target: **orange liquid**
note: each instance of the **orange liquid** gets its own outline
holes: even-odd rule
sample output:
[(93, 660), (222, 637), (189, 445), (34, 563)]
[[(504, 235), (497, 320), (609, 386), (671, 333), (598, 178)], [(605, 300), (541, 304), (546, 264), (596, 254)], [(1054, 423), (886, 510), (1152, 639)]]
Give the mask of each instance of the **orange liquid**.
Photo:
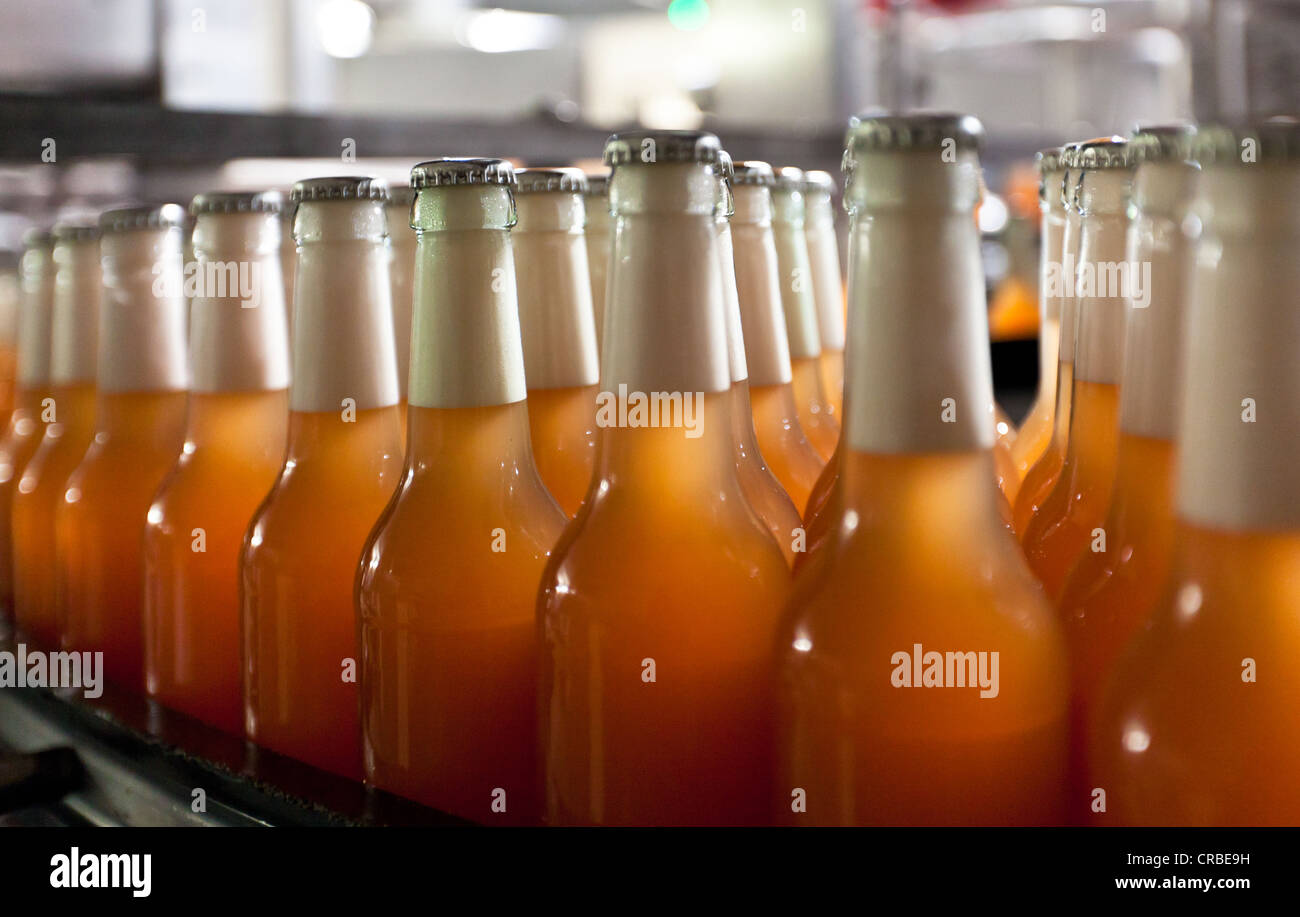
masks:
[(533, 453), (537, 471), (551, 494), (570, 518), (575, 515), (591, 483), (596, 437), (596, 397), (598, 386), (529, 390), (527, 408)]
[(0, 426), (8, 426), (15, 403), (16, 391), (16, 375), (17, 353), (14, 347), (0, 345)]
[(822, 386), (819, 360), (815, 358), (791, 359), (792, 384), (799, 422), (809, 442), (817, 452), (822, 463), (826, 462), (834, 452), (838, 441), (840, 429), (838, 419), (825, 395)]
[(835, 351), (823, 350), (819, 359), (823, 389), (830, 405), (832, 414), (837, 418), (842, 417), (842, 411), (844, 384), (844, 351)]
[(675, 428), (603, 429), (595, 488), (556, 547), (543, 579), (539, 605), (542, 646), (541, 704), (548, 818), (559, 824), (761, 824), (770, 819), (771, 701), (771, 646), (790, 575), (783, 556), (743, 498), (734, 468), (731, 437), (707, 432), (730, 429), (728, 393), (705, 395), (701, 437), (691, 439)]
[(839, 471), (840, 451), (838, 446), (836, 452), (823, 468), (809, 497), (803, 521), (806, 538), (805, 550), (796, 557), (794, 567), (795, 573), (800, 573), (814, 558), (828, 542), (833, 532), (838, 513), (838, 506), (835, 502), (839, 497)]
[(401, 486), (376, 525), (362, 556), (358, 585), (362, 661), (361, 702), (367, 780), (377, 786), (471, 820), (493, 824), (537, 824), (542, 814), (538, 761), (536, 596), (544, 565), (567, 521), (536, 473), (528, 445), (530, 402), (457, 409), (411, 408), (411, 449)]
[(13, 609), (13, 575), (12, 504), (21, 473), (39, 445), (46, 425), (41, 420), (41, 401), (50, 395), (46, 389), (27, 391), (20, 390), (3, 439), (0, 443), (0, 602), (3, 608)]
[(1048, 597), (1056, 601), (1069, 569), (1094, 540), (1093, 530), (1104, 523), (1114, 487), (1118, 436), (1119, 386), (1080, 381), (1075, 383), (1071, 437), (1062, 469), (1052, 492), (1044, 500), (1023, 534), (1022, 544), (1031, 568), (1043, 584)]
[(736, 469), (745, 498), (780, 546), (788, 564), (795, 562), (794, 541), (794, 530), (801, 525), (800, 516), (789, 496), (766, 463), (758, 447), (754, 431), (748, 381), (733, 383), (731, 414)]
[(52, 647), (59, 647), (63, 625), (57, 590), (55, 513), (64, 493), (67, 479), (86, 453), (94, 434), (96, 393), (93, 385), (73, 385), (53, 389), (58, 422), (47, 424), (40, 444), (22, 472), (13, 503), (13, 543), (15, 619), (20, 629), (38, 643)]
[(798, 511), (802, 513), (824, 464), (819, 455), (806, 438), (797, 415), (792, 391), (788, 384), (750, 387), (754, 429), (760, 451), (769, 467), (789, 496)]
[(1070, 408), (1073, 374), (1073, 364), (1064, 362), (1059, 365), (1057, 406), (1054, 419), (1054, 430), (1052, 438), (1047, 448), (1026, 474), (1020, 486), (1013, 507), (1013, 527), (1022, 540), (1030, 522), (1054, 487), (1064, 461), (1069, 434)]
[(68, 478), (64, 498), (56, 514), (57, 552), (61, 610), (65, 617), (64, 645), (72, 650), (104, 652), (104, 677), (126, 690), (143, 690), (143, 573), (142, 536), (149, 507), (160, 483), (182, 446), (187, 393), (180, 391), (159, 392), (101, 393), (97, 401), (95, 437), (78, 467)]
[(291, 412), (285, 465), (249, 525), (239, 560), (241, 588), (244, 719), (247, 737), (260, 745), (335, 773), (359, 779), (362, 773), (356, 675), (359, 655), (353, 588), (357, 564), (370, 529), (392, 495), (401, 471), (400, 406), (358, 410), (354, 422), (345, 422), (337, 412)]
[[(1014, 539), (998, 521), (989, 480), (993, 466), (987, 452), (924, 456), (884, 456), (852, 452), (842, 456), (843, 505), (823, 561), (801, 574), (781, 629), (776, 806), (782, 820), (791, 824), (981, 825), (1058, 823), (1064, 815), (1063, 771), (1067, 749), (1067, 686), (1064, 648), (1051, 611), (1025, 565)], [(895, 653), (910, 656), (916, 643), (926, 652), (999, 652), (997, 696), (981, 698), (979, 687), (894, 688)], [(797, 788), (805, 793), (806, 813), (792, 811)]]
[[(1300, 535), (1293, 533), (1243, 533), (1212, 530), (1181, 522), (1176, 525), (1173, 574), (1150, 618), (1107, 681), (1100, 710), (1090, 729), (1092, 782), (1106, 790), (1107, 813), (1093, 815), (1094, 823), (1138, 825), (1300, 825), (1300, 725), (1295, 709), (1300, 693), (1300, 615)], [(1245, 660), (1254, 660), (1257, 682), (1244, 680)]]
[[(287, 391), (282, 391), (190, 394), (186, 438), (180, 455), (152, 502), (144, 538), (145, 578), (145, 677), (148, 693), (161, 703), (231, 733), (243, 734), (240, 657), (240, 619), (238, 557), (248, 522), (277, 475), (283, 459), (288, 412)], [(196, 551), (196, 529), (202, 529), (202, 551)]]
[[(1051, 373), (1052, 377), (1046, 379), (1040, 384), (1035, 402), (1021, 423), (1014, 440), (1010, 445), (1011, 459), (1016, 472), (1016, 477), (1008, 477), (1003, 489), (1009, 504), (1015, 507), (1021, 486), (1030, 470), (1047, 450), (1052, 440), (1057, 396), (1055, 383), (1056, 365), (1043, 366), (1040, 362), (1040, 373)], [(1049, 321), (1046, 326), (1040, 329), (1040, 335), (1048, 335), (1054, 340), (1060, 338), (1057, 322)], [(1048, 352), (1056, 352), (1053, 345)]]
[(1104, 526), (1107, 540), (1105, 553), (1085, 550), (1067, 578), (1058, 603), (1070, 658), (1072, 711), (1072, 770), (1077, 782), (1072, 791), (1072, 806), (1083, 812), (1090, 800), (1084, 774), (1086, 765), (1085, 726), (1098, 702), (1102, 681), (1140, 626), (1147, 621), (1166, 582), (1172, 558), (1174, 525), (1173, 490), (1173, 445), (1166, 441), (1123, 433), (1120, 444), (1115, 491)]

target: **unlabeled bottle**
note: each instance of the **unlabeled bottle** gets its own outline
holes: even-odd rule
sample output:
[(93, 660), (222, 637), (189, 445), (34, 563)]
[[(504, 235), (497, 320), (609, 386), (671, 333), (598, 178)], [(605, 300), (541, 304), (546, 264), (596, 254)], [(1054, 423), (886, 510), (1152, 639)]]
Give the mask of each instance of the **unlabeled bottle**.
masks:
[(298, 258), (287, 447), (282, 470), (249, 523), (240, 556), (244, 724), (248, 738), (259, 745), (341, 775), (359, 778), (362, 773), (358, 711), (358, 638), (353, 593), (356, 564), (369, 530), (396, 488), (401, 468), (401, 415), (394, 343), (386, 218), (387, 186), (375, 178), (349, 176), (308, 179), (295, 184), (291, 193)]
[(1015, 474), (1008, 477), (1004, 492), (1007, 500), (1014, 508), (1023, 479), (1047, 449), (1051, 441), (1055, 414), (1061, 326), (1061, 290), (1052, 284), (1060, 269), (1066, 213), (1061, 189), (1065, 179), (1061, 147), (1038, 152), (1040, 219), (1039, 306), (1038, 356), (1039, 381), (1035, 400), (1021, 424), (1010, 448), (1010, 456)]
[(824, 463), (806, 437), (799, 419), (793, 387), (786, 325), (781, 302), (780, 277), (772, 226), (772, 169), (766, 163), (751, 161), (734, 164), (734, 212), (730, 220), (733, 254), (755, 432), (761, 454), (801, 514)]
[(102, 651), (105, 678), (128, 691), (143, 691), (143, 576), (142, 537), (151, 500), (183, 443), (189, 370), (186, 350), (183, 251), (188, 222), (183, 207), (169, 204), (109, 210), (100, 216), (103, 293), (100, 305), (94, 440), (69, 478), (56, 514), (57, 556), (61, 612), (65, 617), (64, 646), (76, 651)]
[(766, 463), (758, 446), (749, 391), (749, 379), (738, 294), (730, 220), (734, 212), (734, 171), (731, 158), (723, 151), (718, 179), (720, 204), (716, 214), (717, 250), (721, 264), (722, 290), (726, 312), (726, 324), (732, 395), (731, 417), (737, 473), (746, 499), (776, 540), (789, 563), (793, 564), (801, 519), (791, 499)]
[(719, 142), (712, 134), (688, 131), (635, 131), (611, 136), (604, 154), (613, 171), (610, 193), (615, 223), (601, 396), (603, 405), (595, 483), (583, 508), (565, 531), (543, 576), (539, 607), (542, 647), (541, 702), (548, 818), (565, 824), (755, 824), (769, 820), (771, 735), (770, 666), (772, 641), (789, 574), (781, 551), (745, 499), (735, 466), (725, 312), (716, 225)]
[(978, 233), (972, 216), (979, 189), (978, 144), (983, 131), (973, 117), (937, 115), (863, 116), (848, 130), (845, 195), (854, 214), (850, 243), (848, 406), (833, 546), (800, 577), (781, 629), (776, 804), (783, 821), (795, 824), (1052, 824), (1063, 817), (1067, 705), (1064, 649), (1055, 620), (997, 511), (992, 480), (992, 386)]
[(1094, 530), (1104, 522), (1114, 484), (1119, 432), (1119, 401), (1128, 295), (1141, 283), (1140, 268), (1135, 278), (1127, 253), (1132, 164), (1127, 141), (1119, 139), (1084, 143), (1077, 150), (1078, 183), (1077, 204), (1082, 218), (1079, 247), (1079, 280), (1076, 292), (1076, 327), (1070, 420), (1064, 461), (1052, 490), (1042, 500), (1020, 539), (1031, 568), (1043, 584), (1049, 598), (1055, 601), (1071, 566), (1096, 538)]
[(1059, 295), (1061, 320), (1058, 344), (1057, 383), (1052, 435), (1047, 447), (1022, 480), (1013, 505), (1013, 528), (1021, 539), (1030, 521), (1053, 488), (1060, 473), (1068, 443), (1073, 393), (1073, 378), (1077, 321), (1077, 302), (1075, 292), (1078, 275), (1081, 218), (1077, 204), (1081, 173), (1077, 167), (1077, 158), (1081, 142), (1064, 146), (1061, 158), (1063, 176), (1061, 193), (1065, 216), (1060, 249), (1055, 261), (1046, 265), (1043, 281), (1048, 295)]
[(416, 252), (416, 236), (411, 227), (411, 212), (416, 191), (408, 186), (390, 187), (390, 199), (386, 209), (389, 244), (391, 255), (390, 272), (395, 350), (399, 389), (402, 405), (403, 437), (406, 431), (406, 404), (409, 374), (414, 268)]
[[(1173, 544), (1174, 516), (1174, 438), (1183, 332), (1194, 266), (1194, 246), (1181, 227), (1191, 205), (1197, 169), (1190, 159), (1193, 130), (1185, 126), (1139, 128), (1130, 139), (1136, 169), (1132, 199), (1134, 218), (1129, 235), (1127, 260), (1135, 272), (1128, 297), (1119, 426), (1120, 432), (1114, 491), (1104, 523), (1092, 530), (1089, 542), (1065, 580), (1058, 603), (1071, 660), (1073, 729), (1072, 770), (1076, 780), (1083, 776), (1085, 726), (1103, 678), (1153, 608), (1167, 579)], [(1072, 807), (1084, 813), (1092, 800), (1081, 783), (1074, 788)]]
[(15, 618), (21, 630), (45, 646), (59, 646), (63, 629), (57, 588), (55, 514), (68, 478), (84, 456), (94, 434), (95, 417), (98, 317), (102, 286), (98, 224), (69, 222), (55, 225), (53, 255), (56, 271), (53, 311), (48, 420), (41, 443), (21, 473), (13, 504)]
[(598, 354), (602, 353), (607, 279), (612, 243), (608, 188), (609, 177), (607, 173), (587, 173), (587, 189), (584, 200), (584, 239), (587, 251), (591, 296)]
[(841, 417), (844, 386), (845, 307), (839, 255), (839, 242), (835, 226), (833, 199), (837, 186), (831, 173), (818, 170), (804, 171), (805, 234), (816, 306), (821, 350), (820, 365), (824, 392), (835, 417)]
[(184, 444), (150, 506), (144, 538), (145, 587), (144, 648), (146, 688), (152, 699), (231, 733), (243, 734), (238, 556), (248, 522), (276, 477), (284, 457), (288, 412), (289, 364), (280, 252), (282, 195), (278, 192), (246, 193), (209, 192), (192, 199), (194, 261), (186, 270), (193, 278), (189, 350), (192, 372)]
[(55, 280), (55, 265), (52, 257), (53, 239), (49, 232), (29, 231), (24, 238), (24, 251), (20, 264), (20, 296), (17, 329), (18, 348), (14, 408), (0, 446), (0, 610), (11, 611), (13, 601), (13, 574), (12, 505), (22, 471), (40, 444), (45, 427), (50, 395), (50, 370)]
[(838, 418), (824, 391), (821, 360), (822, 350), (814, 278), (805, 231), (804, 172), (792, 167), (776, 169), (772, 195), (772, 230), (777, 256), (781, 300), (786, 324), (794, 394), (800, 423), (808, 439), (824, 462), (829, 460), (837, 444), (840, 430)]
[(489, 824), (535, 824), (542, 816), (538, 762), (536, 589), (549, 553), (567, 520), (542, 483), (533, 462), (510, 227), (514, 222), (513, 175), (509, 163), (490, 159), (442, 159), (418, 164), (411, 175), (418, 192), (412, 221), (418, 233), (409, 444), (403, 478), (395, 496), (373, 528), (361, 558), (357, 591), (361, 639), (361, 704), (367, 780), (377, 786), (465, 818)]
[(1294, 354), (1300, 323), (1300, 125), (1280, 120), (1243, 128), (1201, 127), (1193, 148), (1201, 167), (1196, 218), (1184, 224), (1200, 234), (1188, 321), (1177, 443), (1175, 550), (1171, 576), (1154, 612), (1109, 679), (1090, 742), (1095, 823), (1141, 825), (1293, 825), (1300, 822), (1300, 724), (1295, 703), (1300, 694), (1300, 617), (1300, 479), (1294, 468), (1300, 445), (1300, 362)]
[(595, 415), (599, 368), (586, 246), (583, 235), (585, 178), (580, 170), (562, 169), (523, 169), (516, 172), (518, 218), (511, 235), (528, 395), (528, 414), (534, 459), (540, 477), (567, 515), (575, 515), (591, 483), (596, 440)]

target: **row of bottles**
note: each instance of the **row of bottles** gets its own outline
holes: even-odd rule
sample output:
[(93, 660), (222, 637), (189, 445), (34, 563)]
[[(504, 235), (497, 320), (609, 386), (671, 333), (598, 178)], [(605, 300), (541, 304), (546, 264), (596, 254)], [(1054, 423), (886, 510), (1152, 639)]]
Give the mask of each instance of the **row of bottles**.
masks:
[[(707, 132), (616, 133), (605, 147), (608, 179), (479, 159), (437, 159), (414, 167), (407, 201), (371, 178), (310, 179), (294, 186), (293, 322), (283, 310), (278, 196), (202, 194), (192, 203), (194, 260), (201, 268), (259, 264), (261, 303), (207, 288), (192, 297), (188, 363), (181, 287), (154, 282), (183, 261), (180, 208), (124, 210), (32, 246), (24, 263), (28, 311), (49, 300), (52, 323), (24, 322), (23, 356), (50, 342), (53, 359), (19, 378), (27, 412), (51, 400), (60, 416), (8, 432), (15, 614), (23, 635), (45, 646), (103, 650), (110, 678), (257, 744), (480, 822), (573, 824), (829, 824), (1280, 823), (1300, 818), (1300, 799), (1285, 776), (1299, 753), (1288, 652), (1300, 648), (1300, 496), (1286, 462), (1300, 442), (1300, 380), (1292, 358), (1300, 181), (1295, 123), (1274, 121), (1248, 129), (1153, 127), (1042, 153), (1044, 382), (1020, 431), (995, 416), (977, 225), (982, 127), (972, 117), (876, 115), (854, 120), (846, 137), (844, 201), (851, 222), (845, 310), (826, 176), (731, 159)], [(394, 268), (397, 214), (412, 226), (409, 278)], [(398, 342), (409, 333), (407, 387), (399, 383)], [(98, 368), (84, 332), (98, 309)]]

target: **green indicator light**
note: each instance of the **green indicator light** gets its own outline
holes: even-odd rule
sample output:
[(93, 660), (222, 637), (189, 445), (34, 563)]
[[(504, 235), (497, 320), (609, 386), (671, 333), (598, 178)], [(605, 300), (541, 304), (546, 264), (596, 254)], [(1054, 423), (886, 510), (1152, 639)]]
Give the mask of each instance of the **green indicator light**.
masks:
[(684, 31), (695, 31), (701, 29), (708, 23), (710, 15), (710, 9), (706, 0), (672, 0), (667, 10), (667, 15), (670, 22), (675, 28)]

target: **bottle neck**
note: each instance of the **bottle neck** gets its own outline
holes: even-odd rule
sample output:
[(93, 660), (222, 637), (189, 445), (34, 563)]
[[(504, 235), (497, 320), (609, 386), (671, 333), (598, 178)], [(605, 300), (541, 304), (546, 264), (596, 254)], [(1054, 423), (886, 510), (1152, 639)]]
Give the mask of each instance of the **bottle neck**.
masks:
[(1056, 364), (1060, 357), (1059, 343), (1063, 286), (1059, 281), (1062, 264), (1066, 215), (1061, 193), (1065, 179), (1064, 171), (1050, 171), (1043, 176), (1043, 198), (1040, 204), (1040, 238), (1039, 295), (1040, 330), (1039, 339), (1040, 391), (1046, 391), (1056, 373)]
[[(1076, 209), (1071, 205), (1064, 215), (1061, 231), (1061, 244), (1055, 255), (1057, 262), (1048, 288), (1059, 302), (1060, 328), (1058, 363), (1073, 364), (1075, 358), (1077, 331), (1077, 301), (1075, 293), (1077, 287), (1080, 244), (1081, 218)], [(1067, 172), (1067, 185), (1070, 176)]]
[(1244, 166), (1222, 165), (1205, 168), (1200, 178), (1203, 235), (1199, 243), (1187, 329), (1179, 434), (1178, 508), (1182, 519), (1205, 527), (1235, 530), (1300, 531), (1300, 477), (1295, 473), (1294, 458), (1300, 451), (1300, 360), (1296, 359), (1295, 342), (1300, 339), (1300, 309), (1295, 308), (1300, 270), (1300, 166), (1261, 162)]
[(773, 234), (776, 247), (782, 305), (785, 318), (791, 360), (814, 359), (820, 356), (821, 348), (813, 279), (805, 232), (805, 219), (803, 198), (800, 192), (777, 190), (773, 195)]
[(1195, 248), (1181, 227), (1194, 189), (1196, 170), (1182, 163), (1149, 163), (1138, 168), (1134, 184), (1135, 219), (1129, 231), (1130, 261), (1136, 286), (1129, 298), (1125, 334), (1123, 380), (1121, 391), (1121, 428), (1126, 432), (1162, 440), (1174, 439), (1182, 347), (1182, 333), (1194, 266)]
[(339, 411), (317, 412), (289, 411), (286, 457), (290, 463), (320, 461), (329, 465), (337, 475), (346, 475), (350, 470), (369, 479), (380, 465), (389, 458), (400, 460), (402, 449), (400, 408), (396, 404), (358, 411), (345, 421)]
[(230, 392), (280, 390), (289, 387), (289, 355), (280, 258), (281, 219), (277, 213), (200, 214), (193, 233), (194, 261), (187, 265), (194, 291), (190, 312), (190, 356), (193, 376), (192, 389), (197, 392)]
[(623, 387), (638, 393), (715, 393), (730, 388), (725, 312), (715, 226), (716, 178), (707, 164), (620, 165), (611, 179), (611, 198), (615, 223), (613, 255), (610, 268), (601, 386), (608, 393)]
[(736, 277), (743, 343), (751, 386), (785, 385), (791, 381), (790, 352), (780, 290), (780, 278), (771, 223), (771, 198), (768, 188), (738, 185), (733, 191), (734, 213), (731, 219), (734, 268)]
[(56, 273), (51, 250), (47, 248), (31, 248), (23, 254), (21, 263), (18, 326), (17, 383), (23, 389), (37, 389), (49, 384), (51, 367), (50, 362), (53, 322), (53, 305)]
[(281, 460), (285, 449), (288, 418), (288, 399), (286, 390), (272, 390), (229, 392), (191, 392), (186, 402), (186, 450), (211, 447), (231, 455), (246, 455), (252, 460)]
[(105, 234), (101, 241), (103, 292), (100, 307), (97, 377), (100, 390), (107, 392), (153, 392), (185, 390), (190, 382), (186, 342), (186, 301), (184, 293), (183, 251), (184, 234), (179, 227), (159, 229), (136, 229)]
[[(707, 393), (684, 393), (681, 401), (669, 408), (662, 402), (657, 409), (611, 400), (602, 407), (598, 402), (597, 421), (599, 428), (595, 474), (603, 490), (642, 491), (653, 497), (673, 492), (679, 498), (694, 493), (705, 507), (722, 492), (728, 499), (740, 490), (735, 470), (731, 390)], [(651, 410), (658, 410), (661, 423), (650, 425)], [(661, 422), (669, 414), (682, 420), (676, 424)], [(626, 423), (612, 414), (627, 409)], [(633, 410), (643, 411), (640, 422), (633, 419)]]
[(415, 232), (410, 227), (410, 206), (391, 204), (387, 208), (387, 218), (390, 258), (390, 280), (392, 303), (396, 362), (400, 395), (406, 399), (409, 379), (410, 339), (413, 308), (415, 262), (417, 255), (417, 241)]
[(1119, 385), (1123, 363), (1125, 311), (1129, 292), (1137, 287), (1142, 275), (1128, 260), (1128, 220), (1126, 212), (1129, 198), (1129, 173), (1125, 170), (1101, 170), (1084, 173), (1079, 186), (1078, 197), (1082, 218), (1080, 227), (1076, 295), (1074, 378), (1080, 381)]
[(400, 396), (397, 381), (385, 208), (381, 201), (303, 201), (298, 207), (293, 228), (298, 247), (294, 313), (293, 370), (290, 407), (295, 411), (337, 413), (349, 398), (357, 412), (396, 404)]
[(734, 248), (729, 220), (724, 217), (716, 220), (717, 247), (721, 268), (723, 296), (726, 313), (726, 326), (730, 376), (733, 385), (748, 380), (748, 372), (736, 274)]
[(573, 192), (533, 192), (517, 196), (518, 221), (511, 234), (526, 378), (529, 390), (592, 386), (598, 382), (599, 369), (584, 230), (583, 197)]
[(456, 486), (464, 486), (466, 473), (482, 479), (519, 478), (520, 470), (534, 467), (527, 401), (506, 404), (456, 409), (408, 407), (407, 466), (417, 476), (426, 473), (442, 475), (452, 468)]
[(839, 470), (842, 494), (841, 524), (846, 530), (841, 533), (851, 539), (854, 532), (885, 532), (886, 537), (869, 540), (876, 549), (904, 551), (910, 558), (930, 558), (951, 545), (953, 533), (961, 544), (979, 543), (982, 539), (970, 539), (966, 533), (1002, 527), (995, 501), (995, 488), (987, 484), (994, 476), (991, 452), (985, 450), (921, 456), (841, 453)]
[(98, 327), (102, 282), (99, 240), (62, 242), (55, 248), (54, 257), (57, 267), (53, 305), (50, 380), (53, 385), (93, 384), (96, 376)]
[(463, 408), (512, 403), (526, 398), (525, 370), (521, 339), (516, 276), (509, 228), (513, 218), (512, 194), (502, 186), (424, 188), (416, 198), (414, 222), (418, 225), (409, 405), (428, 408)]
[(585, 202), (586, 221), (584, 235), (586, 244), (593, 310), (594, 326), (596, 336), (598, 363), (604, 336), (604, 328), (607, 278), (612, 244), (608, 197), (603, 195), (588, 196)]
[(835, 228), (834, 215), (830, 194), (824, 191), (812, 191), (805, 194), (806, 211), (805, 238), (810, 264), (812, 284), (817, 313), (820, 344), (823, 351), (838, 352), (844, 349), (846, 336), (839, 254), (839, 243)]
[(853, 348), (845, 402), (847, 444), (856, 451), (874, 453), (925, 453), (971, 451), (991, 448), (994, 439), (993, 402), (987, 318), (978, 234), (972, 212), (979, 192), (979, 166), (974, 154), (960, 153), (956, 162), (945, 161), (938, 152), (867, 154), (856, 162), (852, 204), (857, 212), (850, 235), (849, 335)]

